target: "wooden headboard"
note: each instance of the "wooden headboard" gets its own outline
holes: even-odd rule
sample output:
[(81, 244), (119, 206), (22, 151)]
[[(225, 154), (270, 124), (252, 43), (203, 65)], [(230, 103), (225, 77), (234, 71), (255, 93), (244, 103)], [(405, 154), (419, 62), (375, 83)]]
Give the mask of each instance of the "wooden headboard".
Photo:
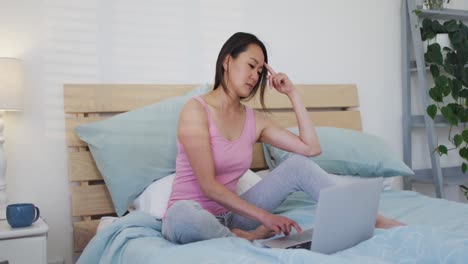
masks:
[[(73, 130), (78, 125), (106, 119), (113, 115), (131, 110), (172, 97), (182, 95), (198, 85), (157, 85), (127, 84), (123, 85), (107, 84), (65, 84), (64, 89), (64, 105), (66, 128), (66, 135), (68, 150), (68, 160), (69, 178), (71, 185), (72, 216), (77, 220), (73, 222), (74, 236), (74, 248), (76, 252), (82, 251), (90, 239), (94, 236), (99, 220), (103, 216), (115, 216), (113, 205), (108, 191), (85, 142), (81, 141)], [(311, 118), (316, 126), (328, 126), (361, 130), (361, 121), (360, 112), (356, 109), (359, 105), (356, 85), (296, 85), (309, 112)], [(296, 126), (296, 119), (290, 103), (287, 97), (267, 88), (265, 95), (265, 102), (273, 117), (278, 123), (285, 127)], [(258, 170), (266, 168), (261, 143), (255, 145), (251, 170)], [(262, 109), (257, 96), (245, 104), (256, 109)]]

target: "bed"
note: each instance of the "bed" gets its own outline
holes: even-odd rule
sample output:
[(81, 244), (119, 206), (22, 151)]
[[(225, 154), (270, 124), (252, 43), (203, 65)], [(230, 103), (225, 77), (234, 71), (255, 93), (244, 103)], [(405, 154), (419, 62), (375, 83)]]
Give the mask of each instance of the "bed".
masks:
[[(75, 128), (81, 125), (108, 119), (118, 114), (183, 95), (192, 90), (197, 85), (142, 85), (72, 84), (64, 86), (64, 102), (69, 174), (73, 219), (74, 251), (81, 254), (79, 263), (262, 263), (377, 263), (468, 263), (468, 205), (430, 198), (411, 191), (391, 190), (381, 192), (380, 213), (404, 222), (409, 226), (386, 230), (376, 229), (374, 237), (349, 249), (330, 255), (323, 255), (304, 250), (290, 250), (268, 249), (261, 246), (259, 241), (250, 242), (239, 238), (223, 238), (183, 245), (175, 245), (162, 238), (160, 231), (161, 222), (143, 212), (130, 212), (96, 234), (100, 219), (106, 216), (116, 216), (116, 210), (110, 193), (87, 143), (77, 136)], [(357, 86), (347, 85), (297, 85), (298, 89), (314, 123), (318, 126), (341, 128), (362, 131)], [(294, 219), (304, 228), (313, 227), (315, 204), (299, 192), (290, 196), (277, 211)], [(279, 94), (267, 89), (265, 102), (274, 119), (284, 127), (294, 127), (296, 121), (288, 100)], [(256, 171), (268, 169), (263, 146), (257, 143), (254, 149), (251, 170)], [(246, 104), (256, 109), (261, 109), (257, 96)]]

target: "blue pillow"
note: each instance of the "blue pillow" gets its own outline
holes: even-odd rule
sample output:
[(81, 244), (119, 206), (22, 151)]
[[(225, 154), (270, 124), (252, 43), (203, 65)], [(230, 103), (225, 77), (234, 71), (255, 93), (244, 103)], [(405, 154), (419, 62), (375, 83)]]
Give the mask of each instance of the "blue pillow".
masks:
[[(330, 127), (316, 127), (322, 150), (321, 155), (309, 158), (329, 173), (344, 175), (358, 175), (362, 177), (378, 177), (405, 176), (414, 175), (413, 171), (393, 153), (383, 140), (376, 136), (353, 130)], [(269, 144), (263, 144), (263, 148), (265, 155), (265, 159), (270, 169), (274, 168), (289, 157), (291, 153), (272, 146)], [(297, 135), (298, 133), (298, 127), (287, 128)]]
[(114, 116), (105, 120), (79, 126), (75, 129), (79, 137), (88, 144), (92, 155), (110, 193), (117, 215), (121, 216), (127, 211), (128, 207), (145, 188), (154, 181), (175, 172), (175, 164), (177, 152), (176, 137), (179, 114), (185, 102), (194, 96), (204, 94), (210, 90), (209, 85), (203, 85), (182, 96), (167, 99), (151, 105)]

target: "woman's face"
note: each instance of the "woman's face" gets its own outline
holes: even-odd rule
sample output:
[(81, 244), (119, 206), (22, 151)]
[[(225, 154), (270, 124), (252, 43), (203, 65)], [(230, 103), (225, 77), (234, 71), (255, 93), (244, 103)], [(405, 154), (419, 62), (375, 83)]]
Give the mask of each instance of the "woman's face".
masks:
[(264, 63), (264, 58), (262, 50), (258, 45), (250, 44), (244, 52), (240, 53), (235, 60), (230, 55), (224, 65), (225, 69), (225, 77), (228, 88), (231, 92), (233, 92), (240, 97), (245, 97), (249, 96), (252, 90), (258, 82), (262, 72)]

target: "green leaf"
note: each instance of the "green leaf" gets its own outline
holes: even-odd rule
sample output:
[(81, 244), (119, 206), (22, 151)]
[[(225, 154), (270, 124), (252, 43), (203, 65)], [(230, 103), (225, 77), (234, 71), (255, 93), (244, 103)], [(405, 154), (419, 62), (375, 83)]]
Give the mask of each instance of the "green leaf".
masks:
[(468, 63), (468, 42), (466, 39), (465, 42), (464, 40), (458, 48), (457, 46), (457, 56), (458, 60), (461, 65), (466, 65), (464, 64)]
[(451, 20), (444, 22), (443, 26), (446, 30), (448, 32), (453, 32), (459, 29), (459, 25), (458, 25), (456, 20)]
[(463, 85), (466, 86), (468, 86), (468, 67), (466, 67), (463, 72), (462, 76), (462, 80), (461, 80)]
[(468, 99), (468, 89), (462, 89), (459, 94), (459, 96), (466, 99), (467, 97)]
[(448, 78), (445, 76), (442, 75), (435, 78), (435, 83), (438, 88), (444, 90), (444, 89), (448, 82)]
[(450, 74), (453, 75), (454, 75), (455, 69), (456, 68), (452, 65), (448, 63), (447, 64), (447, 59), (444, 66), (445, 71)]
[(464, 161), (461, 166), (461, 169), (463, 173), (466, 173), (468, 166)]
[(416, 16), (420, 16), (422, 13), (422, 11), (418, 9), (417, 10), (413, 10), (413, 14), (414, 12)]
[(463, 140), (468, 143), (468, 130), (464, 130), (462, 133)]
[(427, 18), (423, 19), (422, 23), (422, 27), (423, 31), (428, 32), (428, 31), (432, 31), (432, 20)]
[(456, 79), (453, 79), (452, 82), (452, 93), (451, 91), (452, 96), (455, 100), (459, 100), (458, 99), (460, 95), (460, 92), (462, 88), (462, 86), (461, 82)]
[(434, 32), (437, 33), (447, 33), (445, 28), (442, 26), (438, 20), (432, 20), (432, 24), (431, 26)]
[(429, 116), (434, 120), (435, 117), (437, 113), (437, 106), (433, 104), (428, 106), (426, 111)]
[(452, 80), (449, 78), (447, 78), (447, 82), (443, 89), (444, 98), (445, 97), (447, 96), (451, 93), (452, 89)]
[(457, 78), (460, 82), (461, 80), (462, 85), (467, 86), (464, 82), (463, 78), (464, 72), (463, 73), (463, 68), (457, 65), (456, 67), (455, 65), (455, 70), (454, 74), (455, 78)]
[(462, 105), (454, 103), (452, 109), (460, 121), (460, 122), (464, 123), (468, 121), (468, 118), (466, 110)]
[(455, 147), (456, 147), (460, 146), (463, 142), (463, 139), (461, 135), (457, 134), (456, 134), (453, 139), (454, 139)]
[(458, 115), (459, 112), (463, 110), (461, 106), (457, 103), (450, 103), (446, 105), (448, 106), (446, 107), (450, 107), (452, 111), (455, 115)]
[(446, 76), (442, 75), (435, 78), (435, 85), (436, 85), (435, 89), (437, 89), (437, 94), (443, 97), (445, 97), (449, 95), (451, 91), (451, 81)]
[(459, 30), (463, 35), (468, 36), (468, 26), (466, 24), (460, 23), (459, 26)]
[(450, 38), (452, 44), (455, 45), (460, 44), (464, 39), (464, 34), (459, 31), (454, 32), (453, 34), (449, 34), (449, 38)]
[(435, 64), (431, 64), (430, 69), (431, 73), (433, 77), (433, 78), (437, 78), (440, 74), (439, 66)]
[(448, 64), (457, 65), (458, 63), (458, 58), (456, 53), (454, 52), (448, 52), (446, 55), (446, 64)]
[(462, 159), (467, 159), (468, 155), (468, 149), (465, 147), (464, 147), (460, 149), (459, 152), (460, 157), (464, 158)]
[(458, 126), (458, 120), (454, 113), (453, 112), (451, 108), (452, 107), (445, 106), (441, 108), (441, 112), (445, 119), (452, 125)]
[(425, 40), (430, 39), (434, 39), (436, 37), (436, 33), (432, 32), (426, 32), (425, 39)]
[(428, 50), (425, 55), (425, 58), (428, 63), (435, 63), (439, 65), (443, 66), (443, 57), (441, 52), (441, 48), (439, 44), (437, 43), (435, 43), (428, 46)]
[(439, 102), (443, 102), (443, 98), (441, 90), (436, 88), (436, 87), (429, 89), (429, 95), (434, 101)]
[(446, 154), (447, 156), (448, 151), (447, 147), (444, 145), (439, 145), (438, 148), (439, 155), (442, 156), (444, 154)]

